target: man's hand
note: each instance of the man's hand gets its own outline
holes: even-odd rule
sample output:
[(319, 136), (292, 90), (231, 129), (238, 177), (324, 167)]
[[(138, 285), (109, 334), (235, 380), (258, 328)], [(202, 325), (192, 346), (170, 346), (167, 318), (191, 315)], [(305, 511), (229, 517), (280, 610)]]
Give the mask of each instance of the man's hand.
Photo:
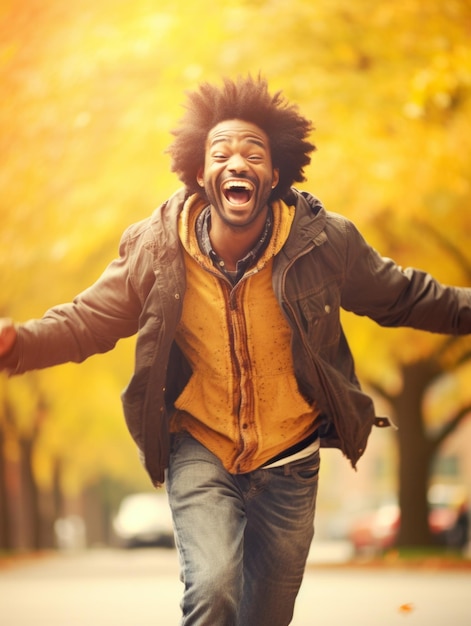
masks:
[(8, 318), (0, 318), (0, 357), (7, 355), (13, 347), (16, 341), (17, 337), (17, 332), (12, 320)]

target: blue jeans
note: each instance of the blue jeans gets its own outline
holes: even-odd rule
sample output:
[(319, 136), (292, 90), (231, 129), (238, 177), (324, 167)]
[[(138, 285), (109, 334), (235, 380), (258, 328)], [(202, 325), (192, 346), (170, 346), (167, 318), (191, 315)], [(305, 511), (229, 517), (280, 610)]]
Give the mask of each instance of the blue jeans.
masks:
[(174, 436), (167, 478), (167, 487), (174, 520), (177, 546), (179, 552), (184, 593), (181, 605), (183, 617), (180, 626), (287, 626), (292, 618), (295, 600), (302, 581), (307, 557), (314, 532), (314, 516), (318, 482), (319, 452), (305, 459), (277, 468), (256, 470), (247, 474), (235, 475), (228, 473), (217, 458), (188, 434)]

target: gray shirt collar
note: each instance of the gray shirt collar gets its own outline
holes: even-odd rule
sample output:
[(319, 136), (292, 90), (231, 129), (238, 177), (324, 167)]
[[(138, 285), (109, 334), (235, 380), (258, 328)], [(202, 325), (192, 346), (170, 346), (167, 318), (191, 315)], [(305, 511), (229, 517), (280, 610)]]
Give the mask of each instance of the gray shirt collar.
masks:
[(263, 253), (269, 242), (272, 234), (273, 226), (273, 213), (270, 207), (265, 225), (260, 237), (257, 241), (252, 249), (241, 259), (237, 263), (235, 271), (230, 271), (226, 269), (224, 262), (213, 249), (211, 243), (209, 235), (211, 223), (211, 211), (209, 205), (199, 215), (196, 222), (196, 233), (199, 246), (202, 252), (210, 258), (216, 268), (230, 280), (232, 284), (236, 284), (247, 270), (249, 267), (253, 266)]

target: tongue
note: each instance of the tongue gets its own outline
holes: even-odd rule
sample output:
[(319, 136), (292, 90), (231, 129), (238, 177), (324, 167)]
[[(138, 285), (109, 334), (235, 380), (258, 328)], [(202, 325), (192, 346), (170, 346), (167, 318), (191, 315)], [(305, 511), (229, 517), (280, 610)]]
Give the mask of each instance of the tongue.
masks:
[(237, 191), (231, 190), (227, 192), (226, 197), (229, 202), (233, 204), (243, 204), (247, 203), (250, 199), (250, 193), (245, 190), (239, 190)]

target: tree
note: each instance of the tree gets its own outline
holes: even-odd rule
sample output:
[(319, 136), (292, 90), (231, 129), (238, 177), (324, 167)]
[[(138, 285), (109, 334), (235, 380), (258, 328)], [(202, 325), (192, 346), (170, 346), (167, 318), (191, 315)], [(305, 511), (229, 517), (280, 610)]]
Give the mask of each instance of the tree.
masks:
[[(452, 362), (444, 358), (444, 353), (449, 352), (442, 346), (434, 353), (422, 358), (400, 365), (401, 386), (395, 393), (391, 393), (370, 380), (370, 386), (389, 403), (398, 428), (397, 435), (399, 466), (398, 478), (399, 490), (399, 505), (402, 513), (400, 530), (398, 538), (398, 546), (405, 547), (425, 545), (433, 545), (434, 541), (429, 528), (429, 505), (427, 498), (433, 465), (438, 450), (446, 438), (459, 427), (460, 423), (471, 413), (471, 401), (453, 410), (445, 424), (437, 429), (427, 428), (427, 418), (425, 412), (427, 393), (436, 381), (458, 368), (461, 363), (471, 359), (471, 349)], [(451, 353), (458, 342), (455, 337), (445, 343)]]
[[(443, 406), (445, 415), (438, 423), (431, 426), (427, 414), (427, 396), (434, 385), (451, 376), (458, 380), (460, 368), (471, 361), (471, 343), (469, 338), (452, 337), (431, 341), (428, 337), (419, 349), (413, 333), (408, 332), (409, 342), (413, 347), (406, 356), (395, 357), (399, 384), (387, 385), (371, 375), (366, 376), (367, 384), (389, 404), (397, 426), (398, 466), (398, 496), (401, 513), (401, 524), (397, 545), (405, 547), (421, 545), (432, 545), (434, 541), (428, 525), (429, 507), (427, 496), (432, 476), (433, 464), (443, 443), (471, 413), (471, 395), (467, 384), (456, 385), (453, 402)], [(437, 231), (436, 227), (420, 218), (415, 220), (422, 234), (426, 233), (434, 245), (435, 250), (441, 252), (440, 259), (446, 257), (459, 268), (463, 283), (471, 284), (471, 262), (464, 254), (462, 249), (444, 233)], [(403, 353), (405, 342), (401, 343), (399, 348)]]
[(8, 430), (8, 423), (10, 419), (10, 408), (5, 398), (3, 398), (2, 407), (0, 411), (1, 420), (0, 421), (0, 550), (9, 550), (14, 548), (14, 543), (12, 531), (10, 503), (10, 499), (7, 484), (8, 469), (7, 460)]

